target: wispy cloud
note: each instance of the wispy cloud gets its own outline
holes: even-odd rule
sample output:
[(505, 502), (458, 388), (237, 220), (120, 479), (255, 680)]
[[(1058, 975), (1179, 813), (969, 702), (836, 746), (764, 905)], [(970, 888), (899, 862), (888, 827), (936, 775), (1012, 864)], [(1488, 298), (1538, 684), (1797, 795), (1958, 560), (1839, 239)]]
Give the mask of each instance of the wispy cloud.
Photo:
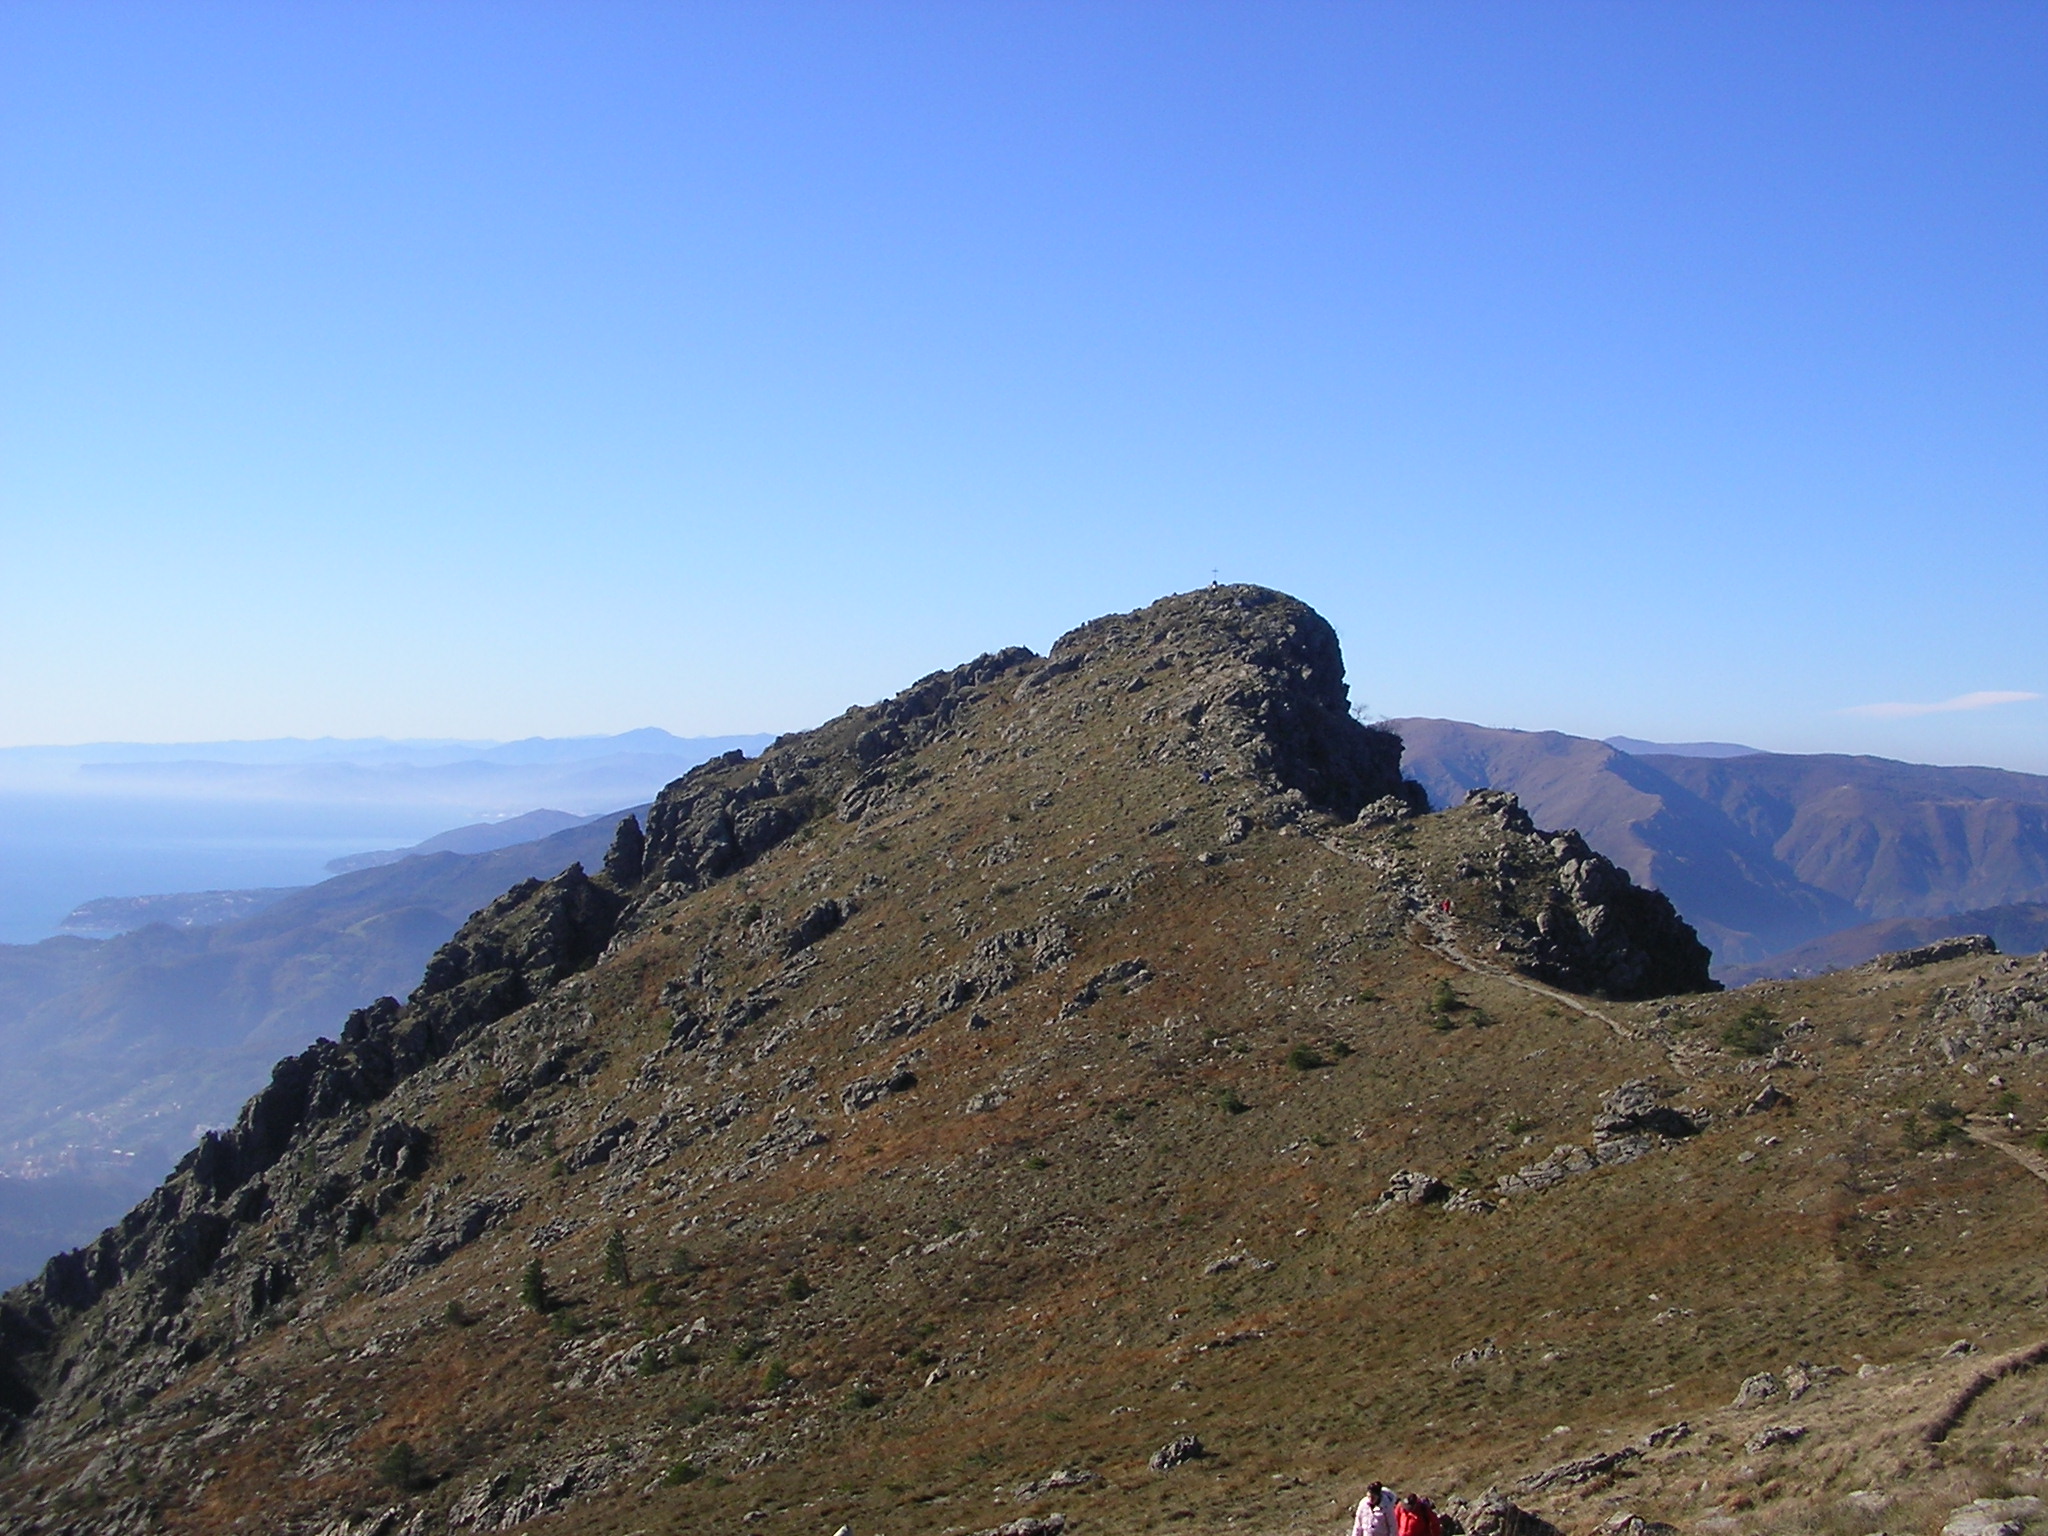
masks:
[(1854, 706), (1840, 711), (1845, 714), (1877, 718), (1901, 718), (1951, 712), (1973, 711), (2009, 704), (2036, 701), (2044, 697), (2042, 693), (2021, 691), (1976, 691), (1938, 702), (1887, 702)]

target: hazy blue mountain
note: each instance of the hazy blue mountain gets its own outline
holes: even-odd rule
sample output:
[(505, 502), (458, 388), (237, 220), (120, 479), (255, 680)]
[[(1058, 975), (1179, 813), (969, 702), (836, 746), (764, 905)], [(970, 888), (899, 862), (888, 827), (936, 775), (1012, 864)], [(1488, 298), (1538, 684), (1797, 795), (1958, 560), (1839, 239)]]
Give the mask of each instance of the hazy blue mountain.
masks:
[(1738, 744), (1717, 742), (1661, 743), (1624, 736), (1605, 737), (1605, 744), (1633, 755), (1668, 755), (1713, 758), (1748, 756), (1757, 753), (1759, 749)]
[(1730, 824), (1769, 846), (1783, 867), (1805, 884), (1847, 900), (1867, 919), (1933, 915), (2048, 899), (2048, 777), (1985, 768), (1925, 766), (1861, 756), (1763, 754), (1737, 759), (1643, 758), (1721, 813)]
[(48, 1254), (97, 1230), (162, 1176), (202, 1126), (225, 1121), (265, 1079), (273, 1061), (338, 1028), (348, 1011), (384, 994), (405, 995), (416, 985), (427, 960), (468, 915), (523, 879), (551, 877), (574, 862), (597, 867), (618, 817), (608, 815), (534, 841), (472, 855), (438, 851), (343, 875), (286, 894), (253, 914), (214, 926), (179, 928), (160, 923), (102, 941), (63, 936), (27, 946), (0, 945), (0, 1286), (26, 1274)]
[(1733, 986), (1764, 978), (1813, 976), (1858, 965), (1886, 953), (1923, 946), (1943, 939), (1971, 934), (1986, 934), (2007, 954), (2023, 955), (2048, 948), (2048, 903), (2023, 903), (1928, 917), (1894, 918), (1851, 927), (1822, 937), (1751, 966), (1733, 968), (1723, 979)]
[(210, 927), (248, 917), (304, 887), (277, 887), (240, 890), (210, 891), (99, 898), (80, 904), (64, 917), (60, 926), (65, 933), (91, 937), (109, 937), (161, 922), (175, 928)]
[(442, 832), (406, 848), (365, 852), (327, 861), (326, 869), (336, 874), (393, 863), (405, 858), (436, 852), (479, 853), (538, 839), (580, 825), (591, 818), (550, 809), (542, 809), (497, 821), (476, 823)]
[(728, 750), (759, 751), (768, 736), (685, 738), (649, 728), (613, 736), (492, 742), (327, 739), (167, 744), (105, 744), (0, 749), (0, 942), (32, 942), (58, 931), (66, 913), (97, 899), (302, 886), (323, 879), (328, 861), (373, 849), (402, 850), (458, 824), (496, 822), (548, 805), (573, 818), (643, 801), (697, 763)]
[(1423, 784), (1438, 807), (1456, 804), (1473, 788), (1494, 787), (1516, 792), (1541, 826), (1577, 827), (1595, 848), (1626, 868), (1637, 881), (1663, 890), (1714, 950), (1717, 969), (1748, 963), (1865, 919), (1850, 901), (1803, 884), (1776, 856), (1767, 842), (1733, 824), (1726, 815), (1679, 784), (1649, 759), (1634, 756), (1602, 742), (1551, 732), (1523, 732), (1419, 718), (1387, 722), (1405, 741), (1403, 771)]

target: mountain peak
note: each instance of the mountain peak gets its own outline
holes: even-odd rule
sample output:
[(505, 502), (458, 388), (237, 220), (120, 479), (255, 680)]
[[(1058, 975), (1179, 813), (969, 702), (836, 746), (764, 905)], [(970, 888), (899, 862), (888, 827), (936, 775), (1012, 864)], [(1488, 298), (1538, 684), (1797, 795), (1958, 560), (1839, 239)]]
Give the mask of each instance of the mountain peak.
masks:
[[(0, 1404), (17, 1434), (7, 1497), (63, 1503), (103, 1448), (137, 1432), (177, 1448), (156, 1484), (330, 1526), (373, 1495), (377, 1458), (400, 1436), (445, 1492), (422, 1495), (419, 1529), (501, 1528), (556, 1509), (599, 1531), (628, 1492), (701, 1457), (738, 1476), (761, 1423), (855, 1454), (886, 1422), (827, 1404), (897, 1401), (904, 1358), (933, 1389), (951, 1372), (973, 1411), (932, 1425), (1017, 1423), (1040, 1377), (1019, 1309), (1065, 1311), (1121, 1395), (1183, 1345), (1151, 1339), (1127, 1355), (1119, 1301), (1191, 1262), (1147, 1213), (1156, 1193), (1271, 1247), (1323, 1197), (1270, 1193), (1269, 1149), (1349, 1124), (1371, 1159), (1443, 1160), (1532, 1050), (1585, 1058), (1587, 1078), (1644, 1076), (1600, 1056), (1619, 1024), (1573, 993), (1633, 998), (1708, 988), (1705, 951), (1669, 906), (1568, 834), (1541, 833), (1511, 796), (1484, 793), (1436, 815), (1399, 773), (1400, 738), (1352, 719), (1335, 634), (1306, 604), (1260, 588), (1216, 587), (1080, 626), (1043, 657), (1012, 648), (925, 678), (888, 700), (693, 770), (617, 830), (602, 872), (520, 883), (470, 918), (403, 1004), (387, 997), (296, 1058), (126, 1220), (0, 1305)], [(253, 1373), (275, 1384), (274, 1453), (222, 1476), (189, 1425), (242, 1400)], [(1462, 1106), (1415, 1138), (1390, 1100), (1435, 1070)], [(1157, 1396), (1106, 1439), (1144, 1462), (1179, 1409)], [(479, 1349), (493, 1384), (441, 1423), (398, 1404), (444, 1402)], [(1019, 1485), (1065, 1452), (1033, 1429), (1017, 1453)], [(1488, 1179), (1518, 1177), (1511, 1144), (1486, 1154)], [(336, 1412), (366, 1449), (332, 1459)], [(122, 1496), (86, 1531), (138, 1518)], [(931, 1348), (897, 1335), (929, 1311)], [(915, 1233), (910, 1258), (866, 1233)], [(924, 1424), (944, 1392), (900, 1407)]]

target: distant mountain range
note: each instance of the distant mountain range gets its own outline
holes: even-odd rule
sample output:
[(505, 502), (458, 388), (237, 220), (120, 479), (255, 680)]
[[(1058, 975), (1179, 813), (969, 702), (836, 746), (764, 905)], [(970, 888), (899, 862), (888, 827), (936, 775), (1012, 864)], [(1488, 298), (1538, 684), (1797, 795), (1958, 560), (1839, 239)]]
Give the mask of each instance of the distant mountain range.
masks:
[(2038, 931), (2024, 908), (2048, 901), (2048, 777), (1983, 768), (1932, 767), (1869, 757), (1759, 753), (1713, 742), (1639, 752), (1563, 733), (1514, 731), (1427, 718), (1388, 721), (1405, 742), (1404, 771), (1425, 785), (1437, 806), (1456, 804), (1473, 787), (1513, 790), (1541, 825), (1578, 827), (1591, 845), (1669, 896), (1715, 951), (1717, 975), (1728, 980), (1803, 973), (1860, 961), (1891, 947), (1899, 935), (1999, 929), (2019, 944)]
[[(459, 824), (477, 824), (459, 851), (483, 851), (492, 836), (524, 841), (578, 818), (646, 800), (699, 762), (734, 749), (756, 753), (771, 740), (764, 734), (689, 738), (648, 727), (611, 736), (527, 739), (508, 743), (329, 739), (155, 744), (118, 743), (0, 749), (0, 942), (31, 943), (57, 932), (66, 912), (94, 903), (69, 929), (103, 933), (150, 920), (217, 922), (235, 914), (212, 905), (142, 913), (101, 904), (103, 898), (288, 889), (323, 879), (330, 861), (378, 849), (380, 858)], [(557, 824), (491, 832), (537, 807), (552, 807)]]
[(551, 809), (542, 809), (497, 821), (475, 823), (440, 833), (408, 848), (367, 852), (329, 860), (325, 867), (330, 873), (340, 874), (397, 862), (403, 859), (437, 852), (482, 853), (546, 837), (602, 817), (579, 816)]

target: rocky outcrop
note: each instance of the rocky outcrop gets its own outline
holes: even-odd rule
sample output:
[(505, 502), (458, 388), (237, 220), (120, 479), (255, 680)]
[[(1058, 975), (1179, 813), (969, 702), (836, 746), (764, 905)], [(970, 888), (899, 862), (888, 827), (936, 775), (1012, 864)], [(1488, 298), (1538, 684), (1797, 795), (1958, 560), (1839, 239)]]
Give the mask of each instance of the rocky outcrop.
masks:
[(1239, 774), (1276, 793), (1293, 792), (1305, 805), (1348, 821), (1382, 797), (1426, 809), (1426, 795), (1400, 775), (1400, 737), (1352, 718), (1339, 643), (1331, 625), (1306, 605), (1275, 591), (1253, 586), (1219, 586), (1169, 598), (1133, 613), (1098, 619), (1063, 636), (1027, 686), (1085, 666), (1099, 675), (1102, 685), (1139, 693), (1156, 687), (1163, 697), (1146, 714), (1181, 727), (1181, 743), (1217, 770)]
[(1465, 803), (1497, 822), (1502, 843), (1501, 866), (1549, 866), (1553, 876), (1542, 882), (1540, 904), (1520, 919), (1501, 947), (1527, 975), (1563, 988), (1623, 1000), (1720, 989), (1709, 973), (1712, 954), (1662, 893), (1636, 886), (1625, 871), (1591, 850), (1577, 831), (1550, 833), (1539, 831), (1514, 795), (1494, 790), (1474, 790)]
[(1993, 1060), (2048, 1052), (2048, 954), (2025, 961), (2006, 961), (2001, 973), (1977, 976), (1967, 986), (1942, 989), (1926, 1032), (1931, 1046), (1949, 1062), (1974, 1058)]

